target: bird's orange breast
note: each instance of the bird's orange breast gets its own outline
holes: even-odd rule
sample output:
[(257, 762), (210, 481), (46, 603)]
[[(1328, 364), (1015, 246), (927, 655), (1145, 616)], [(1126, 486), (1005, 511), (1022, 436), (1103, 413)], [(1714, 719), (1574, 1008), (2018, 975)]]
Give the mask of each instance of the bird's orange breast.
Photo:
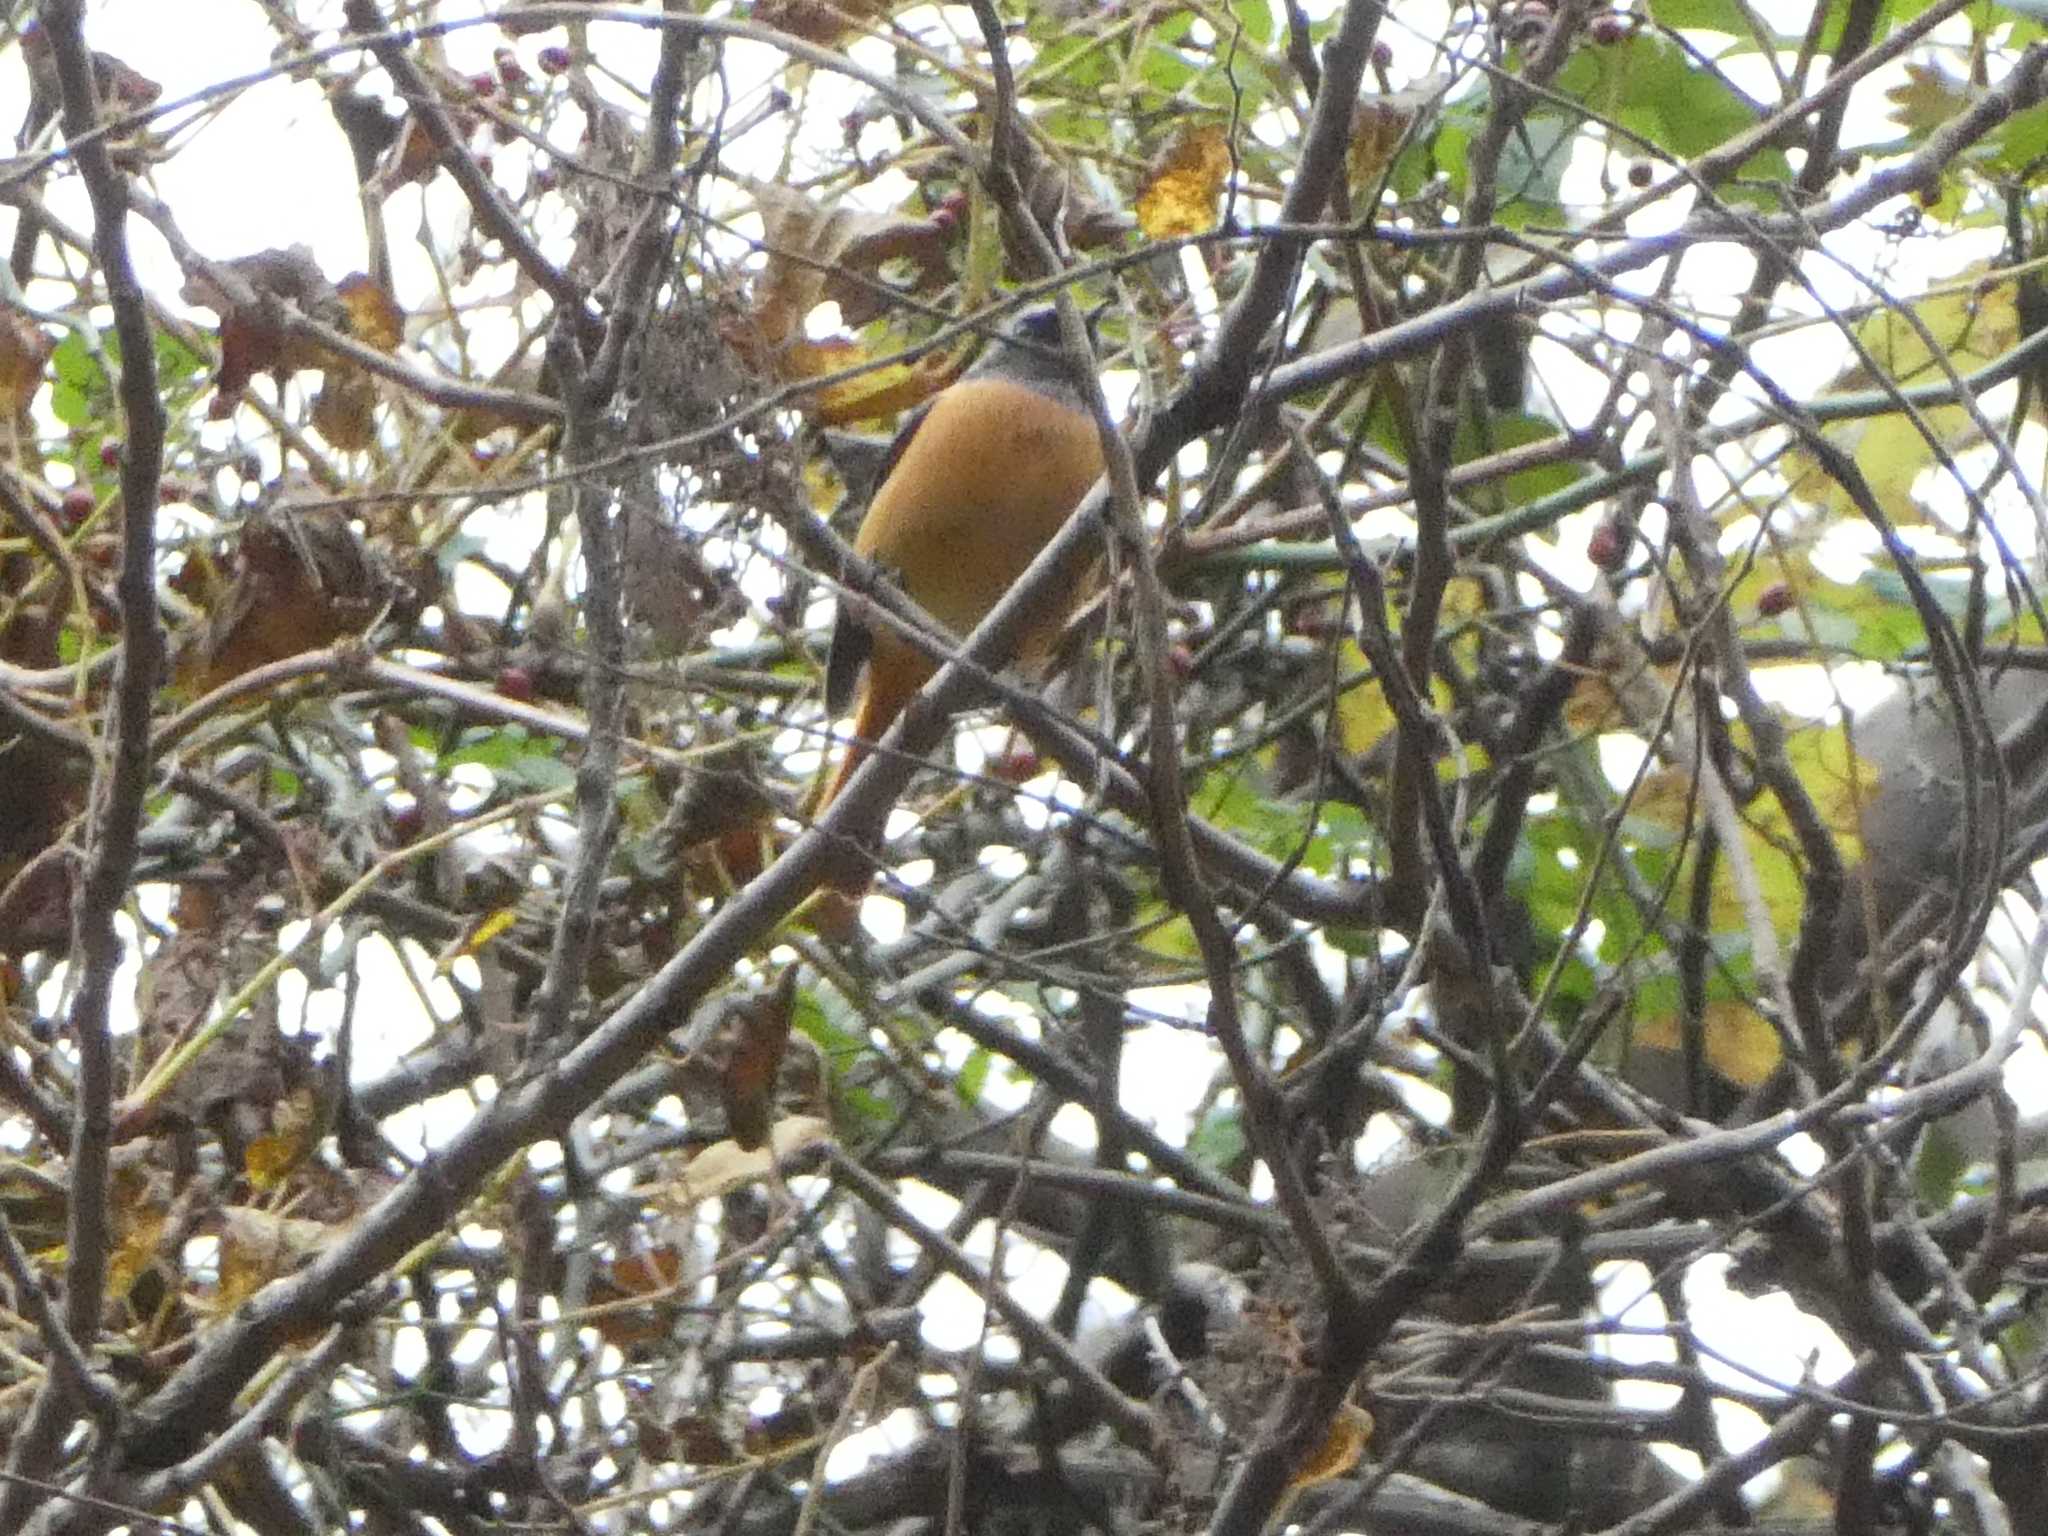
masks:
[[(1007, 380), (963, 380), (938, 396), (872, 502), (854, 544), (859, 553), (894, 573), (907, 594), (956, 634), (965, 635), (989, 612), (1056, 532), (1103, 471), (1100, 443), (1092, 417), (1072, 404)], [(1071, 583), (1039, 624), (1057, 623), (1071, 605)]]

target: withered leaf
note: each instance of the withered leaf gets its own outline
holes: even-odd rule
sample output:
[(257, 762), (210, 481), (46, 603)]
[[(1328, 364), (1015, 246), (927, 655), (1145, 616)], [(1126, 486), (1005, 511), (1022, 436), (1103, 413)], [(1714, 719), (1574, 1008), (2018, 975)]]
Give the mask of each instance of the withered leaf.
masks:
[(736, 1011), (730, 1052), (721, 1079), (721, 1097), (733, 1139), (743, 1151), (754, 1151), (767, 1143), (775, 1103), (777, 1080), (790, 1036), (796, 993), (796, 969), (785, 970), (773, 988), (749, 1000)]
[(341, 512), (330, 508), (284, 508), (250, 518), (235, 550), (235, 574), (209, 621), (205, 635), (181, 662), (180, 679), (196, 689), (211, 689), (270, 662), (328, 645), (344, 636), (361, 632), (375, 617), (390, 594), (390, 584)]
[(1136, 210), (1139, 228), (1152, 239), (1172, 239), (1204, 233), (1216, 223), (1218, 198), (1232, 167), (1226, 130), (1218, 123), (1185, 126), (1171, 137), (1154, 160), (1137, 198)]
[(52, 338), (27, 315), (11, 306), (0, 305), (0, 416), (17, 416), (26, 410), (42, 382), (44, 367), (55, 348)]

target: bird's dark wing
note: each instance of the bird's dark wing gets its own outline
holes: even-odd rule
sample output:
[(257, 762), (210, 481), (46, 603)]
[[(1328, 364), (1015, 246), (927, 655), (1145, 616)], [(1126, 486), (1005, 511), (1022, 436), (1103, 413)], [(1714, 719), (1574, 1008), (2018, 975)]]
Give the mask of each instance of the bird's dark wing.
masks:
[(855, 619), (843, 603), (836, 617), (828, 653), (825, 688), (827, 709), (834, 718), (841, 717), (850, 712), (860, 675), (873, 650), (873, 634), (869, 628)]
[[(868, 660), (873, 648), (873, 634), (866, 626), (853, 619), (843, 603), (837, 616), (829, 648), (826, 675), (826, 706), (833, 717), (845, 716), (851, 709), (861, 670)], [(912, 437), (923, 423), (931, 408), (928, 401), (911, 414), (896, 434), (873, 477), (870, 501), (900, 462)]]

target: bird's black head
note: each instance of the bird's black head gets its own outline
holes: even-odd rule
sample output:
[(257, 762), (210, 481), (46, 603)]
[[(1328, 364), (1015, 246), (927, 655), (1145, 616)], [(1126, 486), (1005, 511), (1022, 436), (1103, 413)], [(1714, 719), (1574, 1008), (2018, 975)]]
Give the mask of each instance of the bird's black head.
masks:
[(1023, 311), (1006, 328), (1006, 337), (1026, 343), (1051, 348), (1062, 345), (1062, 334), (1057, 307), (1051, 304), (1040, 304)]
[[(1071, 362), (1067, 353), (1056, 307), (1049, 303), (1030, 307), (1009, 320), (970, 370), (970, 376), (998, 376), (1037, 386), (1071, 387)], [(1086, 316), (1091, 344), (1096, 342), (1095, 330), (1100, 310)]]

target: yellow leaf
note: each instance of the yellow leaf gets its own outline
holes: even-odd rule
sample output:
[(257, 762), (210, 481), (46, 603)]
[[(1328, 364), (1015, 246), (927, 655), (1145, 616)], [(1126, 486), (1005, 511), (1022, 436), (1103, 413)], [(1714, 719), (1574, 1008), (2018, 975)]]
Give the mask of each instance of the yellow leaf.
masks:
[(1136, 202), (1136, 216), (1141, 231), (1153, 239), (1168, 239), (1205, 233), (1216, 224), (1216, 202), (1232, 166), (1225, 130), (1217, 124), (1187, 126), (1174, 135), (1154, 161)]
[(118, 1242), (109, 1262), (107, 1285), (111, 1295), (125, 1296), (155, 1260), (158, 1245), (167, 1224), (168, 1211), (152, 1207), (146, 1207), (139, 1210), (128, 1210), (117, 1223)]
[[(820, 425), (837, 426), (892, 416), (923, 404), (956, 376), (959, 357), (929, 354), (913, 363), (886, 363), (820, 389), (806, 399), (807, 410)], [(792, 378), (818, 377), (857, 367), (867, 361), (870, 354), (856, 342), (840, 337), (829, 341), (801, 343), (790, 349), (782, 361), (785, 375)]]
[(474, 924), (467, 933), (446, 949), (437, 959), (436, 974), (446, 974), (456, 960), (477, 955), (493, 940), (510, 930), (516, 923), (518, 914), (514, 907), (498, 908)]
[[(1703, 1015), (1703, 1045), (1707, 1063), (1718, 1075), (1746, 1089), (1760, 1085), (1778, 1065), (1783, 1045), (1776, 1030), (1754, 1009), (1736, 1000), (1709, 1001)], [(1671, 1014), (1638, 1022), (1633, 1033), (1634, 1045), (1678, 1054), (1683, 1049), (1678, 1018)]]
[[(1875, 792), (1879, 775), (1873, 765), (1852, 755), (1838, 726), (1813, 726), (1787, 733), (1786, 755), (1846, 864), (1853, 864), (1861, 857), (1860, 810)], [(1758, 888), (1777, 934), (1787, 942), (1796, 934), (1803, 917), (1807, 874), (1805, 857), (1789, 816), (1775, 795), (1765, 793), (1743, 808), (1744, 846), (1755, 871)], [(1716, 874), (1710, 912), (1717, 931), (1743, 931), (1747, 918), (1735, 883), (1733, 865), (1725, 856)], [(1748, 748), (1748, 734), (1737, 725), (1730, 733), (1738, 746)]]
[(1674, 843), (1681, 836), (1698, 809), (1698, 794), (1689, 773), (1675, 766), (1652, 770), (1643, 776), (1627, 803), (1626, 814), (1633, 820), (1667, 832)]
[[(1967, 266), (1904, 314), (1886, 306), (1857, 325), (1854, 335), (1875, 367), (1859, 361), (1829, 385), (1826, 394), (1869, 391), (1884, 383), (1911, 384), (1945, 377), (1944, 365), (1965, 373), (2007, 352), (2020, 338), (2014, 282), (1984, 286), (1970, 280), (1987, 269), (1982, 262)], [(1849, 454), (1881, 504), (1896, 519), (1915, 514), (1911, 490), (1919, 476), (1936, 462), (1934, 449), (1915, 425), (1875, 416), (1828, 427), (1828, 436)], [(1855, 519), (1862, 515), (1809, 451), (1795, 448), (1785, 456), (1784, 471), (1794, 496)], [(1922, 410), (1931, 435), (1952, 454), (1974, 445), (1980, 432), (1964, 407), (1948, 406)]]
[(349, 333), (356, 339), (380, 351), (393, 353), (404, 339), (404, 315), (394, 298), (365, 274), (353, 274), (336, 284), (336, 290), (347, 315)]
[(1851, 752), (1846, 734), (1839, 726), (1817, 725), (1791, 733), (1786, 739), (1786, 754), (1822, 819), (1834, 834), (1845, 863), (1854, 863), (1862, 856), (1861, 813), (1878, 789), (1880, 772), (1876, 764)]
[[(1341, 695), (1336, 704), (1337, 722), (1341, 742), (1345, 753), (1355, 756), (1369, 751), (1395, 729), (1396, 720), (1378, 678), (1368, 678)], [(1365, 669), (1366, 661), (1355, 641), (1347, 638), (1339, 646), (1339, 668), (1346, 675)]]
[(116, 1170), (112, 1188), (116, 1245), (109, 1262), (108, 1287), (110, 1294), (125, 1297), (155, 1262), (169, 1220), (170, 1206), (167, 1192), (159, 1183), (129, 1170)]
[(1951, 75), (1936, 65), (1907, 61), (1901, 67), (1906, 80), (1886, 90), (1886, 99), (1892, 103), (1891, 120), (1911, 131), (1922, 132), (1936, 127), (1967, 107), (1975, 94), (1965, 81)]
[(1432, 98), (1412, 91), (1362, 99), (1356, 109), (1352, 137), (1347, 156), (1347, 165), (1351, 186), (1362, 191), (1369, 190), (1392, 161), (1419, 110)]
[(1363, 1455), (1374, 1428), (1374, 1420), (1370, 1412), (1346, 1402), (1333, 1419), (1322, 1443), (1307, 1457), (1290, 1478), (1283, 1498), (1289, 1500), (1304, 1489), (1345, 1475), (1355, 1467)]
[(268, 1281), (296, 1268), (332, 1241), (337, 1231), (322, 1222), (278, 1216), (252, 1207), (230, 1206), (222, 1212), (217, 1285), (211, 1304), (221, 1315), (232, 1311)]
[(312, 1089), (301, 1086), (276, 1105), (271, 1112), (272, 1132), (251, 1139), (244, 1153), (245, 1171), (258, 1191), (276, 1188), (298, 1167), (317, 1144), (320, 1130), (319, 1102)]

